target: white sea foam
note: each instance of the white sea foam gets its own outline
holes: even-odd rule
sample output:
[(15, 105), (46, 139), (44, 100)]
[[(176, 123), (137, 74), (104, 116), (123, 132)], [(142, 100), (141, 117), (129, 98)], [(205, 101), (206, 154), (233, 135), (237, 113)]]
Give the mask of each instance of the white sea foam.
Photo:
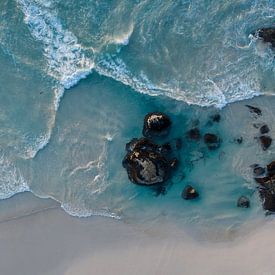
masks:
[(197, 92), (193, 91), (182, 90), (177, 84), (176, 82), (153, 84), (143, 72), (138, 75), (133, 74), (121, 58), (114, 55), (106, 54), (95, 66), (95, 70), (100, 74), (110, 77), (128, 86), (141, 93), (148, 94), (151, 96), (158, 96), (162, 95), (191, 104), (202, 106), (209, 106), (213, 105), (219, 108), (223, 107), (227, 104), (237, 101), (251, 98), (260, 94), (259, 89), (259, 84), (254, 79), (254, 83), (246, 83), (242, 81), (242, 79), (224, 71), (224, 77), (220, 79), (219, 83), (207, 77), (204, 81), (202, 75), (201, 82), (200, 88)]
[(84, 207), (86, 206), (80, 205), (82, 206), (77, 206), (71, 203), (62, 203), (61, 205), (62, 209), (72, 216), (80, 217), (83, 218), (93, 216), (99, 216), (108, 217), (116, 219), (120, 219), (122, 218), (118, 215), (112, 212), (110, 209), (94, 210), (88, 209)]
[(21, 174), (11, 162), (3, 155), (1, 155), (0, 158), (0, 199), (5, 199), (9, 198), (18, 193), (22, 192), (29, 191), (29, 188), (22, 175)]
[(51, 2), (47, 1), (46, 4), (41, 1), (29, 0), (17, 0), (17, 1), (25, 16), (23, 21), (28, 25), (32, 35), (35, 39), (42, 42), (44, 46), (44, 54), (48, 63), (48, 69), (47, 67), (48, 74), (57, 79), (60, 84), (66, 89), (70, 88), (77, 83), (79, 79), (86, 77), (91, 71), (94, 66), (93, 59), (85, 57), (83, 50), (76, 37), (72, 32), (64, 29), (54, 10), (50, 8)]

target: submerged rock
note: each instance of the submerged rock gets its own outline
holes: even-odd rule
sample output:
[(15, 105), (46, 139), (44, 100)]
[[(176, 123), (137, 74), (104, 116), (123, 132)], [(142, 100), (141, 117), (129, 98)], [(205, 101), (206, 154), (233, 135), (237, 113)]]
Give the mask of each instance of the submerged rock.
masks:
[(213, 150), (218, 148), (220, 145), (220, 139), (217, 135), (210, 133), (208, 133), (204, 135), (204, 141), (207, 146), (209, 150)]
[(198, 128), (194, 128), (190, 130), (187, 132), (187, 137), (190, 139), (198, 141), (199, 140), (201, 136), (200, 131)]
[(217, 113), (218, 114), (215, 114), (211, 116), (211, 120), (214, 122), (218, 122), (216, 123), (220, 122), (221, 116), (221, 115)]
[(261, 38), (264, 42), (268, 43), (271, 43), (272, 47), (274, 47), (275, 49), (275, 28), (263, 28), (259, 30), (258, 29), (257, 33), (260, 39)]
[(261, 134), (265, 134), (269, 132), (270, 131), (269, 127), (265, 124), (266, 125), (261, 126), (260, 131)]
[(261, 136), (260, 137), (259, 139), (263, 150), (265, 151), (270, 147), (272, 142), (272, 138), (268, 136), (263, 136), (265, 135)]
[(199, 195), (197, 191), (190, 185), (187, 185), (184, 189), (181, 196), (182, 196), (183, 199), (188, 200), (194, 199), (198, 197)]
[(248, 107), (251, 113), (254, 113), (259, 116), (262, 115), (262, 111), (258, 108), (250, 105), (246, 105), (244, 106)]
[(146, 115), (144, 119), (143, 134), (146, 137), (157, 137), (169, 135), (168, 134), (172, 123), (170, 119), (166, 114), (159, 112), (154, 112)]
[(248, 198), (244, 196), (242, 196), (238, 199), (237, 204), (237, 206), (241, 208), (249, 208), (250, 206), (250, 202)]

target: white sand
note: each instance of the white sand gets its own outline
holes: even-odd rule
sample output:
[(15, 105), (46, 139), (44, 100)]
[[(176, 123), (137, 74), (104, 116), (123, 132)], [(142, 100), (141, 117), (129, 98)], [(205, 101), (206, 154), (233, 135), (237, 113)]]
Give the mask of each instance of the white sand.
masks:
[(200, 243), (194, 240), (187, 234), (172, 226), (164, 228), (137, 226), (128, 225), (120, 221), (99, 217), (81, 219), (71, 217), (58, 207), (57, 203), (50, 200), (35, 199), (31, 194), (25, 193), (16, 196), (9, 200), (0, 202), (0, 234), (1, 242), (0, 275), (36, 275), (45, 274), (52, 275), (121, 274), (249, 274), (275, 274), (275, 262), (274, 258), (275, 252), (275, 222), (269, 222), (256, 231), (246, 236), (241, 240), (221, 243)]

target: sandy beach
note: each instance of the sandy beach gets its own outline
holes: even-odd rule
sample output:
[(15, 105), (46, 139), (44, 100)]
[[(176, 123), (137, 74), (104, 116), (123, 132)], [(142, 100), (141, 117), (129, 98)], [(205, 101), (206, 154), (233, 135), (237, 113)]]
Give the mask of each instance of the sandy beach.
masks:
[(52, 275), (121, 274), (270, 274), (274, 274), (275, 264), (273, 260), (275, 249), (272, 234), (275, 222), (269, 222), (259, 229), (237, 240), (229, 242), (209, 243), (196, 241), (190, 235), (170, 224), (163, 223), (163, 227), (155, 226), (150, 227), (129, 225), (121, 221), (102, 217), (80, 218), (73, 218), (60, 209), (57, 203), (51, 200), (39, 199), (28, 193), (18, 195), (7, 201), (1, 201), (1, 216), (0, 229), (1, 243), (0, 274), (8, 275), (13, 274), (28, 275), (35, 274)]

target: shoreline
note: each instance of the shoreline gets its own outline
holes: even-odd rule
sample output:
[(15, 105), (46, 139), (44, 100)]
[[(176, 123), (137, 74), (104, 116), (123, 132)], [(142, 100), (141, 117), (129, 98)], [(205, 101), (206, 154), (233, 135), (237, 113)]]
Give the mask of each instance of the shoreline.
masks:
[[(99, 217), (93, 217), (82, 219), (71, 217), (59, 208), (50, 208), (11, 220), (0, 222), (0, 229), (2, 253), (0, 259), (0, 273), (6, 275), (19, 274), (24, 275), (31, 274), (56, 275), (64, 274), (68, 275), (103, 274), (212, 274), (272, 274), (275, 264), (268, 255), (272, 255), (275, 250), (275, 245), (270, 241), (275, 221), (269, 221), (254, 232), (250, 232), (241, 239), (230, 242), (210, 243), (198, 242), (185, 233), (174, 226), (165, 224), (161, 227), (154, 225), (149, 228), (127, 224), (121, 221)], [(21, 202), (25, 199), (36, 201), (28, 195), (14, 198), (14, 203)], [(43, 201), (44, 206), (53, 202)], [(37, 204), (36, 209), (42, 206)]]

